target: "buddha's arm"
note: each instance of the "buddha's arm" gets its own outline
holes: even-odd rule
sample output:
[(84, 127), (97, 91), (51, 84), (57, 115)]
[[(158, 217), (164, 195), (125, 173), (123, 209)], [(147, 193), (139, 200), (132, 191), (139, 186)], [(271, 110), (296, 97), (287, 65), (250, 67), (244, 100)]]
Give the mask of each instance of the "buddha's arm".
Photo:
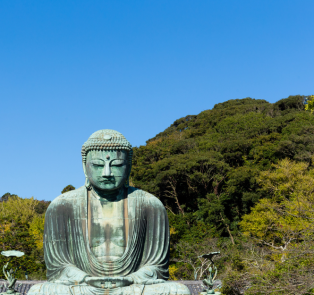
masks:
[(68, 266), (64, 268), (63, 268), (58, 278), (54, 280), (52, 280), (56, 283), (60, 283), (66, 285), (74, 285), (78, 284), (83, 283), (85, 278), (89, 276), (89, 275), (84, 272), (76, 267), (74, 266)]
[(162, 203), (155, 197), (149, 200), (145, 213), (146, 217), (146, 236), (142, 260), (140, 268), (135, 272), (129, 275), (133, 279), (134, 283), (141, 284), (149, 284), (157, 280), (167, 280), (169, 276), (168, 266), (169, 260), (169, 245), (170, 239), (168, 218), (167, 213)]
[(166, 279), (159, 279), (158, 276), (158, 270), (156, 267), (152, 266), (143, 266), (145, 267), (141, 267), (137, 272), (133, 273), (127, 277), (133, 278), (132, 279), (134, 284), (142, 284), (146, 285), (147, 284), (158, 283)]
[(46, 213), (45, 220), (44, 243), (44, 248), (45, 260), (47, 268), (47, 277), (49, 281), (57, 282), (68, 285), (80, 283), (84, 281), (84, 278), (89, 275), (77, 267), (76, 266), (74, 256), (72, 252), (81, 250), (80, 247), (74, 249), (71, 236), (71, 230), (73, 230), (70, 220), (74, 220), (72, 216), (67, 214), (70, 210), (63, 204), (58, 203), (54, 204), (52, 203), (49, 207)]

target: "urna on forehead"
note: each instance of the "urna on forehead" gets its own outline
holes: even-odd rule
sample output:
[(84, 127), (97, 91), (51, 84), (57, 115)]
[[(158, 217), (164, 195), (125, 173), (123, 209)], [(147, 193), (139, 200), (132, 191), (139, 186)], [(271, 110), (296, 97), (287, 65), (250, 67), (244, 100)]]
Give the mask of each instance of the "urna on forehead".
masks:
[(132, 146), (128, 140), (120, 133), (114, 130), (108, 129), (105, 129), (94, 132), (87, 141), (83, 144), (82, 149), (82, 158), (83, 162), (86, 162), (86, 156), (89, 150), (106, 150), (108, 151), (113, 150), (120, 151), (124, 150), (129, 152), (129, 157), (131, 162), (132, 156)]

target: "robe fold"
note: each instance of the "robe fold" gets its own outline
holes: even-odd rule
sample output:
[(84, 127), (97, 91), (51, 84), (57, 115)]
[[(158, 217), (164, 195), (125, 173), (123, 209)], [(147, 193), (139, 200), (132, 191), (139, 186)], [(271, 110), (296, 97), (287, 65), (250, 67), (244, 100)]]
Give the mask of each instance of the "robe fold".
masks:
[(134, 284), (126, 287), (107, 289), (107, 293), (124, 294), (191, 294), (184, 285), (165, 282), (161, 284), (149, 285), (150, 280), (160, 279), (167, 280), (169, 276), (168, 268), (169, 258), (169, 227), (167, 213), (160, 200), (148, 193), (132, 187), (128, 188), (127, 200), (128, 216), (126, 220), (128, 224), (128, 236), (126, 248), (123, 256), (116, 260), (107, 262), (99, 261), (92, 252), (90, 242), (88, 230), (88, 192), (85, 186), (64, 194), (55, 199), (49, 206), (45, 218), (44, 243), (44, 250), (48, 282), (36, 285), (30, 289), (28, 295), (43, 294), (49, 295), (58, 294), (104, 294), (104, 289), (90, 286), (83, 282), (86, 276), (99, 277), (132, 277)]

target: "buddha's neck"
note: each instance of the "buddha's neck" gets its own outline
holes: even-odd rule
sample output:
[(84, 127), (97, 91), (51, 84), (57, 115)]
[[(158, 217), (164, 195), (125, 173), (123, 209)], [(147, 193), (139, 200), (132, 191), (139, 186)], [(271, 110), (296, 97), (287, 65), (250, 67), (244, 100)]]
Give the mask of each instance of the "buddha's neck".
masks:
[(103, 199), (105, 199), (110, 202), (111, 201), (115, 201), (123, 198), (124, 191), (124, 187), (121, 188), (114, 191), (110, 193), (99, 190), (97, 188), (93, 187), (92, 188), (95, 194), (99, 197)]

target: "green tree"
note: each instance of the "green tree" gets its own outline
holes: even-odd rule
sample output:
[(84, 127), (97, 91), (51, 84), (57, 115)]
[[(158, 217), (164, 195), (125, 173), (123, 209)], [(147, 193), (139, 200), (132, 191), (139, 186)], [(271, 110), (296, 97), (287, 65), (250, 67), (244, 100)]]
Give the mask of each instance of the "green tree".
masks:
[[(14, 196), (7, 199), (7, 201), (0, 203), (0, 248), (3, 250), (18, 250), (25, 253), (24, 257), (19, 258), (14, 261), (16, 267), (20, 262), (20, 267), (17, 274), (18, 278), (22, 279), (24, 276), (25, 269), (27, 269), (30, 278), (45, 278), (44, 269), (45, 271), (45, 266), (43, 258), (43, 250), (38, 250), (37, 244), (39, 243), (38, 237), (33, 235), (32, 231), (30, 229), (30, 224), (41, 215), (36, 214), (36, 207), (39, 202), (33, 198), (27, 199), (23, 199), (16, 196)], [(3, 265), (8, 260), (4, 256), (0, 256), (0, 264)]]
[(261, 199), (252, 210), (250, 214), (243, 216), (243, 220), (239, 223), (245, 234), (258, 238), (266, 245), (283, 252), (287, 250), (288, 245), (292, 244), (299, 240), (303, 237), (312, 233), (312, 229), (314, 217), (314, 213), (311, 208), (314, 206), (314, 170), (309, 168), (309, 163), (297, 163), (285, 158), (277, 164), (273, 166), (274, 170), (263, 171), (258, 179), (264, 189), (270, 194), (271, 198)]
[(312, 96), (308, 96), (306, 99), (305, 110), (310, 111), (312, 114), (314, 110), (314, 95), (310, 95)]
[(7, 194), (5, 194), (0, 198), (0, 202), (4, 202), (7, 201), (10, 197), (17, 196), (15, 194), (5, 193)]
[(309, 274), (314, 272), (314, 241), (313, 237), (314, 225), (314, 168), (307, 163), (297, 162), (285, 159), (274, 165), (270, 170), (261, 172), (258, 181), (262, 187), (269, 195), (269, 197), (261, 199), (253, 208), (250, 214), (245, 215), (240, 223), (241, 228), (246, 236), (254, 238), (256, 242), (267, 247), (269, 252), (269, 258), (264, 260), (265, 263), (272, 263), (273, 267), (269, 270), (253, 275), (249, 278), (252, 285), (246, 294), (260, 294), (261, 290), (269, 289), (266, 294), (313, 294), (309, 293), (312, 288), (312, 279), (309, 278)]
[(70, 191), (75, 190), (75, 187), (71, 185), (67, 185), (62, 191), (61, 193), (63, 194)]
[(44, 229), (45, 215), (43, 214), (41, 215), (35, 215), (32, 220), (29, 224), (29, 232), (35, 241), (36, 247), (37, 245), (38, 250), (42, 250), (43, 248), (43, 241)]

